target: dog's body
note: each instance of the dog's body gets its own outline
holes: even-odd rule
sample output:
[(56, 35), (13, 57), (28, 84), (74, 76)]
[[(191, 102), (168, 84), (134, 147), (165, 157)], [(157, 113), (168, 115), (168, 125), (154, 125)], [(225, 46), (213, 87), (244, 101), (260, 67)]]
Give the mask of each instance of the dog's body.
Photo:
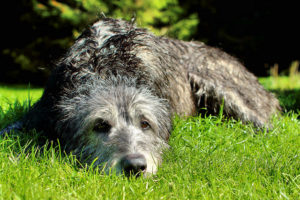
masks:
[(171, 120), (174, 113), (184, 116), (196, 115), (202, 107), (206, 107), (211, 113), (217, 113), (223, 101), (225, 115), (247, 122), (251, 122), (258, 127), (268, 126), (269, 118), (280, 109), (277, 99), (260, 85), (255, 76), (246, 70), (244, 66), (234, 58), (219, 50), (198, 42), (186, 42), (155, 36), (143, 29), (136, 28), (133, 24), (120, 20), (104, 19), (94, 24), (81, 35), (65, 56), (60, 61), (51, 76), (42, 97), (24, 118), (23, 125), (27, 128), (35, 128), (46, 133), (48, 137), (59, 138), (67, 151), (71, 151), (88, 163), (94, 162), (98, 165), (106, 164), (107, 169), (114, 167), (118, 172), (135, 173), (142, 171), (149, 173), (155, 173), (161, 160), (162, 149), (166, 148), (171, 128)]

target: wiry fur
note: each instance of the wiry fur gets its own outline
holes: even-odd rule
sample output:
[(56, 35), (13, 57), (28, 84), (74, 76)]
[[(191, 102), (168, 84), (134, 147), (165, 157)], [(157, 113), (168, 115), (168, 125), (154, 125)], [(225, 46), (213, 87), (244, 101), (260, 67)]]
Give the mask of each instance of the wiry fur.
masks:
[[(228, 54), (199, 42), (185, 42), (162, 37), (156, 37), (144, 29), (137, 28), (132, 24), (121, 20), (109, 19), (104, 19), (97, 22), (83, 32), (65, 56), (60, 60), (50, 78), (42, 97), (25, 117), (24, 123), (27, 128), (35, 128), (44, 132), (51, 138), (60, 138), (66, 150), (73, 152), (83, 160), (90, 163), (96, 159), (95, 164), (100, 165), (104, 163), (109, 167), (114, 167), (121, 173), (120, 160), (126, 155), (134, 153), (144, 154), (147, 161), (147, 172), (154, 173), (161, 160), (162, 150), (167, 147), (168, 138), (171, 130), (171, 118), (176, 113), (182, 116), (197, 114), (202, 107), (207, 107), (208, 111), (214, 113), (218, 112), (220, 105), (224, 101), (224, 113), (229, 116), (240, 119), (244, 122), (250, 122), (259, 127), (268, 126), (269, 118), (280, 109), (277, 99), (260, 85), (254, 75), (246, 70), (242, 64)], [(92, 129), (98, 119), (104, 120), (111, 125), (111, 129), (105, 133), (97, 133)], [(149, 122), (151, 129), (142, 130), (140, 122), (143, 118)]]

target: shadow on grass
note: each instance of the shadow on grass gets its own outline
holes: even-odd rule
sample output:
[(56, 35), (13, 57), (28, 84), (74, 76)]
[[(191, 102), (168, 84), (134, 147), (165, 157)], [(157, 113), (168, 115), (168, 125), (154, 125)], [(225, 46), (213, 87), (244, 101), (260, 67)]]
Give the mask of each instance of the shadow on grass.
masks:
[(300, 111), (300, 89), (290, 89), (282, 90), (278, 89), (274, 89), (270, 91), (275, 94), (279, 100), (280, 102), (281, 107), (283, 108), (283, 112), (295, 111), (296, 112)]

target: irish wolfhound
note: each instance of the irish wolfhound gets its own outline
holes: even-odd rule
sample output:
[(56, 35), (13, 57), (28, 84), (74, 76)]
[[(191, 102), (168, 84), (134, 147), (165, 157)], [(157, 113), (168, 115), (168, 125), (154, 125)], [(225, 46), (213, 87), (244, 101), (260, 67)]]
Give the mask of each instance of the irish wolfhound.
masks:
[(172, 126), (172, 117), (176, 113), (181, 116), (188, 116), (197, 114), (200, 108), (206, 107), (209, 112), (217, 113), (222, 102), (225, 115), (251, 123), (258, 127), (267, 127), (271, 115), (280, 109), (277, 99), (259, 84), (256, 77), (251, 73), (236, 59), (218, 49), (210, 47), (200, 42), (187, 42), (155, 36), (144, 29), (138, 28), (131, 23), (120, 20), (106, 18), (95, 23), (84, 31), (67, 53), (57, 64), (56, 68), (52, 74), (41, 98), (26, 115), (23, 120), (3, 131), (20, 127), (24, 127), (28, 129), (34, 128), (45, 133), (50, 138), (59, 138), (65, 150), (72, 152), (79, 157), (82, 161), (100, 166), (106, 170), (115, 169), (117, 173), (133, 174), (146, 173), (155, 173), (162, 160), (162, 151), (168, 147), (168, 140)]

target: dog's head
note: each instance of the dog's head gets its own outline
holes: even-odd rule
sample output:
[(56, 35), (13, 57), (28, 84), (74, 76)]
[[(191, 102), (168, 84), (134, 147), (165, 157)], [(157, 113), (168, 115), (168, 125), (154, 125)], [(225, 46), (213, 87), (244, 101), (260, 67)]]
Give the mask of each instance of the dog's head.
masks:
[(163, 149), (168, 147), (167, 143), (171, 127), (171, 118), (167, 101), (163, 100), (152, 94), (151, 90), (143, 86), (137, 87), (134, 80), (119, 77), (104, 81), (97, 79), (90, 83), (82, 84), (73, 95), (68, 94), (62, 98), (57, 108), (62, 117), (57, 124), (57, 131), (66, 143), (66, 149), (75, 153), (82, 160), (102, 167), (107, 172), (112, 169), (118, 173), (133, 174), (138, 174), (143, 171), (145, 174), (157, 172), (157, 167), (161, 162)]

